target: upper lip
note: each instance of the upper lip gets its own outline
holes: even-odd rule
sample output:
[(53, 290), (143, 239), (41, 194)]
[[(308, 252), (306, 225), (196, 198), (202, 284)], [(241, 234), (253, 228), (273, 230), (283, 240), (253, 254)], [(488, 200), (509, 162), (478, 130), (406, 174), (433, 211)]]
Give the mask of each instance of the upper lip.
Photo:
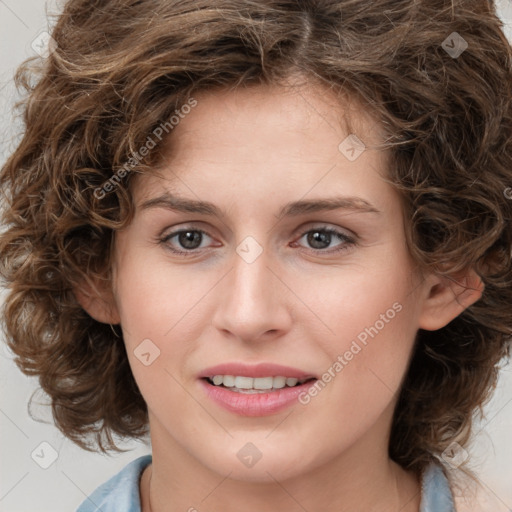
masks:
[(243, 376), (256, 378), (261, 377), (278, 376), (301, 379), (317, 378), (312, 374), (299, 369), (271, 363), (261, 363), (254, 365), (250, 365), (243, 363), (233, 362), (221, 364), (207, 368), (200, 372), (199, 378), (203, 378), (212, 377), (216, 375), (224, 375)]

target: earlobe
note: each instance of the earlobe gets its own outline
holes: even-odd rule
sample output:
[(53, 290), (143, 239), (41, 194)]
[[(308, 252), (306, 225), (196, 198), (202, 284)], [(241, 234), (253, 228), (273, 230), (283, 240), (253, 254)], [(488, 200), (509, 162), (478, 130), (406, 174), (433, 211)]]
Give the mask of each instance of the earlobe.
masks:
[(476, 302), (480, 299), (484, 290), (484, 285), (480, 277), (472, 270), (471, 270), (462, 275), (454, 277), (435, 276), (431, 276), (430, 286), (427, 290), (428, 296), (424, 299), (422, 311), (419, 320), (419, 327), (425, 330), (436, 330), (442, 328), (454, 319), (467, 308)]
[(120, 319), (117, 307), (115, 303), (114, 297), (112, 292), (105, 282), (101, 282), (94, 280), (94, 282), (84, 281), (82, 285), (73, 289), (73, 292), (77, 300), (84, 310), (93, 318), (101, 323), (110, 324), (120, 324)]

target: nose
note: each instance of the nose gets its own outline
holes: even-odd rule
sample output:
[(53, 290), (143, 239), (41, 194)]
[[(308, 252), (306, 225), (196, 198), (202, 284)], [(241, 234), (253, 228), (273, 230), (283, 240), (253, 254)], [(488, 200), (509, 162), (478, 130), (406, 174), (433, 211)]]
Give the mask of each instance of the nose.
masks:
[(218, 298), (215, 312), (212, 320), (214, 327), (231, 337), (245, 342), (261, 341), (277, 338), (287, 332), (292, 326), (291, 308), (289, 307), (290, 293), (287, 288), (277, 276), (279, 272), (272, 268), (271, 256), (264, 250), (256, 260), (249, 263), (236, 253), (233, 255), (234, 266), (222, 281), (221, 287), (217, 289)]

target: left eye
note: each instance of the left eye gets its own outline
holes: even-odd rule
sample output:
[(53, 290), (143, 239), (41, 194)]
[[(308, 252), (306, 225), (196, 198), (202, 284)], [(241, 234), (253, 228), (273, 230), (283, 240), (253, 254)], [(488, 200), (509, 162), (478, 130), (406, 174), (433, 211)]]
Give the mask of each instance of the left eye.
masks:
[(346, 249), (350, 246), (354, 244), (354, 240), (348, 236), (341, 232), (331, 228), (315, 228), (303, 233), (299, 240), (303, 239), (305, 236), (307, 242), (312, 249), (330, 253), (332, 251), (322, 251), (330, 246), (333, 239), (337, 239), (341, 242), (335, 246), (334, 252)]

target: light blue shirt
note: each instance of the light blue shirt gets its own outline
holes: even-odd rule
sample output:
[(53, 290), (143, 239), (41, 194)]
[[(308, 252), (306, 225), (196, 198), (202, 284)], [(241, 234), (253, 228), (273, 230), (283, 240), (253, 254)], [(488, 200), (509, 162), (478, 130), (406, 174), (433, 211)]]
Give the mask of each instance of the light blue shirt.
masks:
[[(146, 455), (136, 459), (124, 467), (121, 471), (99, 487), (80, 505), (76, 512), (141, 512), (141, 508), (139, 492), (139, 482), (142, 472), (152, 461), (152, 455)], [(436, 464), (430, 464), (423, 473), (421, 485), (422, 489), (420, 512), (455, 512), (453, 497), (448, 481), (440, 466)]]

